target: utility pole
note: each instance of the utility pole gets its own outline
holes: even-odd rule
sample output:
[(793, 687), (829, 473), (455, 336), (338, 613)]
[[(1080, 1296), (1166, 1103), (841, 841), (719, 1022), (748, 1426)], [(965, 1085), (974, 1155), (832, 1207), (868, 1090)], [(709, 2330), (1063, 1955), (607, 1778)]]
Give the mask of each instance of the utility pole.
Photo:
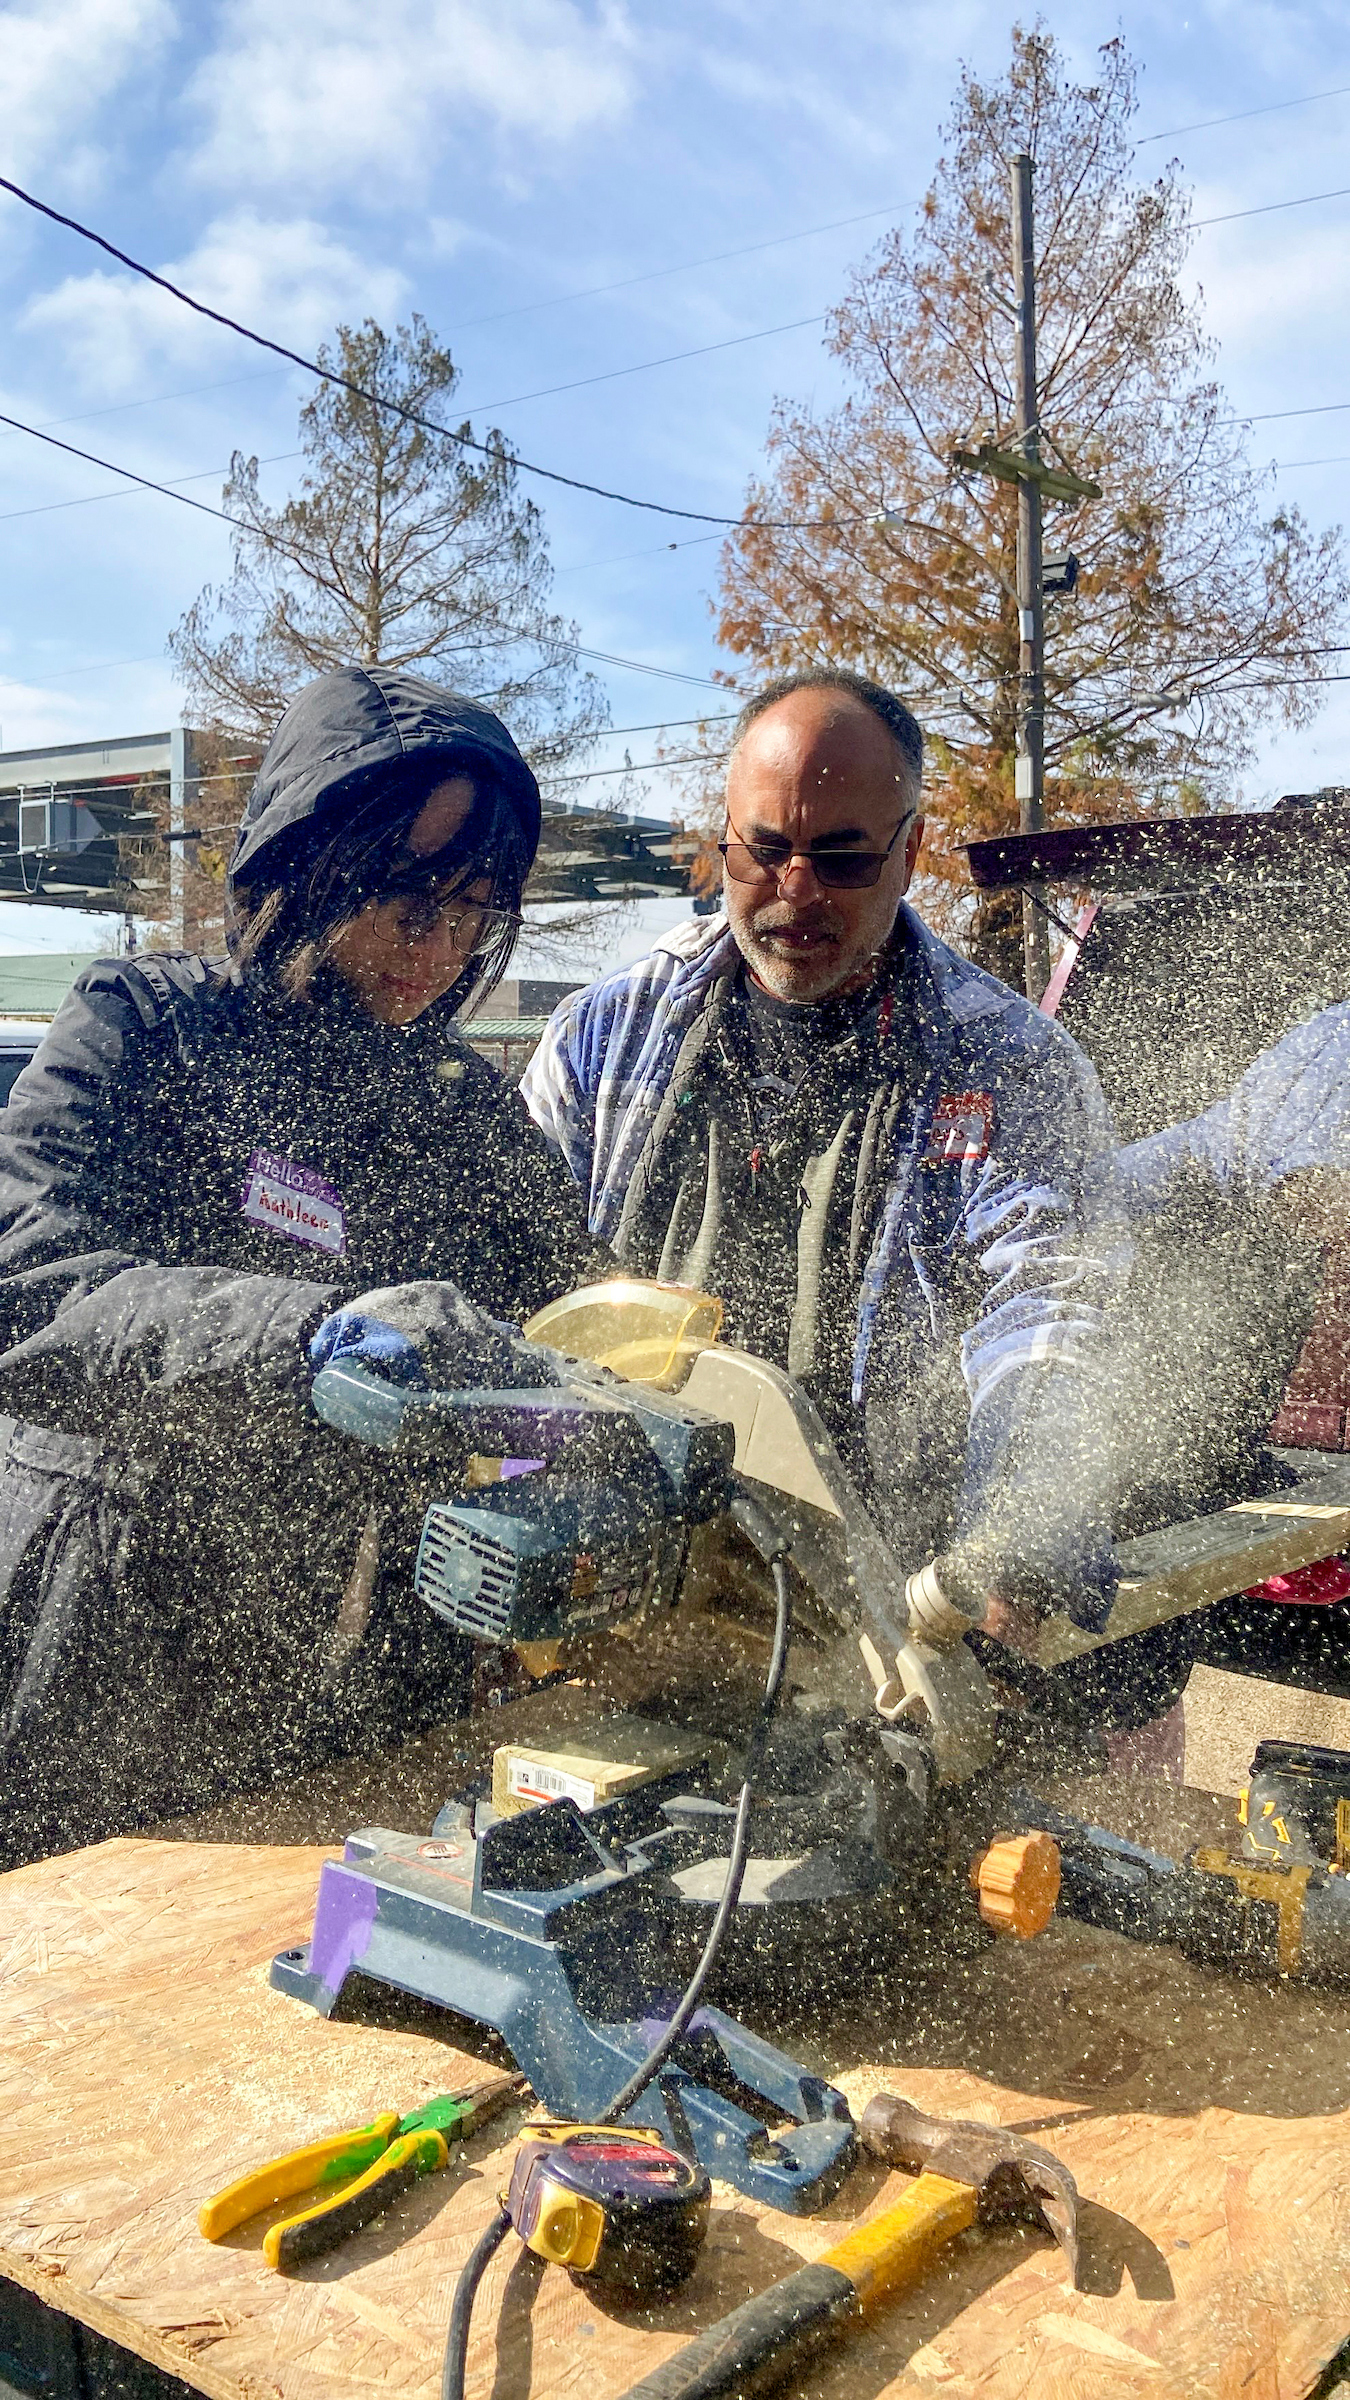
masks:
[[(1016, 574), (1019, 629), (1019, 677), (1014, 791), (1019, 805), (1019, 831), (1033, 834), (1044, 827), (1044, 623), (1042, 551), (1042, 495), (1039, 481), (1029, 474), (1019, 477)], [(1041, 463), (1036, 350), (1035, 248), (1031, 157), (1022, 153), (1011, 161), (1014, 299), (1017, 311), (1015, 403), (1018, 448), (1029, 466)], [(1048, 923), (1040, 893), (1028, 886), (1022, 897), (1025, 991), (1038, 1004), (1050, 978)]]
[[(1100, 499), (1100, 487), (1062, 467), (1048, 467), (1042, 459), (1036, 348), (1036, 304), (1032, 158), (1020, 153), (1011, 163), (1013, 301), (991, 294), (1016, 325), (1015, 387), (1016, 439), (1008, 450), (986, 440), (974, 450), (954, 450), (953, 465), (960, 471), (981, 473), (1018, 486), (1016, 582), (1019, 646), (1019, 669), (1016, 720), (1015, 785), (1020, 831), (1033, 834), (1044, 827), (1044, 612), (1045, 568), (1042, 545), (1042, 499)], [(1027, 997), (1039, 1003), (1049, 980), (1048, 920), (1040, 888), (1025, 884), (1022, 897), (1024, 980)], [(1052, 561), (1060, 577), (1075, 561)], [(1061, 579), (1052, 588), (1072, 588)]]
[(169, 932), (172, 943), (179, 948), (188, 946), (190, 928), (188, 923), (186, 818), (188, 809), (197, 797), (198, 778), (191, 730), (180, 725), (171, 729), (169, 791)]

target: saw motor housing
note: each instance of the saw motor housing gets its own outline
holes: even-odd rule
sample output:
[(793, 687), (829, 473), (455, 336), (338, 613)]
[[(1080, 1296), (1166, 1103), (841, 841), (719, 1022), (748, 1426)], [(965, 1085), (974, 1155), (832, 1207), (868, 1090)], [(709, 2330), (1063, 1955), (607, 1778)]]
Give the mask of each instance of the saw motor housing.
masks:
[(421, 1599), (456, 1629), (479, 1641), (513, 1645), (563, 1641), (593, 1632), (654, 1607), (671, 1608), (679, 1596), (689, 1523), (674, 1501), (667, 1512), (620, 1482), (582, 1483), (562, 1473), (527, 1473), (470, 1498), (432, 1503), (424, 1520), (413, 1581)]

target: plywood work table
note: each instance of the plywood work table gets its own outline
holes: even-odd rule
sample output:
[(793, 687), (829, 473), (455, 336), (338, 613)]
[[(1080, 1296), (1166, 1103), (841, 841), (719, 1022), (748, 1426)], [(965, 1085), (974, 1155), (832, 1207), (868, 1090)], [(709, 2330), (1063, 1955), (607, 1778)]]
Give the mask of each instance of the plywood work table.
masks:
[[(312, 1840), (270, 1845), (229, 1839), (122, 1839), (0, 1879), (0, 2274), (218, 2400), (335, 2400), (381, 2392), (434, 2395), (454, 2275), (491, 2211), (519, 2117), (486, 2127), (459, 2167), (420, 2184), (388, 2219), (287, 2281), (262, 2265), (257, 2226), (211, 2248), (195, 2232), (198, 2202), (253, 2162), (392, 2105), (406, 2110), (443, 2089), (496, 2079), (497, 2061), (452, 2047), (453, 2020), (395, 2001), (378, 2021), (325, 2022), (268, 1987), (271, 1954), (306, 1937), (322, 1848)], [(887, 2081), (938, 2113), (978, 2115), (1038, 2136), (1067, 2159), (1086, 2198), (1087, 2291), (1072, 2293), (1058, 2251), (1022, 2229), (966, 2235), (928, 2286), (811, 2373), (811, 2400), (1042, 2399), (1303, 2400), (1350, 2331), (1350, 1999), (1235, 1983), (1069, 1923), (1028, 1946), (1002, 1945), (897, 1985), (861, 2012), (767, 2028), (863, 2101)], [(708, 2251), (687, 2290), (651, 2312), (618, 2311), (510, 2246), (493, 2265), (480, 2304), (469, 2388), (475, 2400), (618, 2395), (683, 2339), (898, 2194), (902, 2180), (863, 2163), (822, 2217), (782, 2219), (718, 2187)], [(444, 1734), (408, 1753), (391, 1818), (417, 1823), (447, 1759)], [(340, 1771), (310, 1788), (309, 1820), (343, 1806)]]

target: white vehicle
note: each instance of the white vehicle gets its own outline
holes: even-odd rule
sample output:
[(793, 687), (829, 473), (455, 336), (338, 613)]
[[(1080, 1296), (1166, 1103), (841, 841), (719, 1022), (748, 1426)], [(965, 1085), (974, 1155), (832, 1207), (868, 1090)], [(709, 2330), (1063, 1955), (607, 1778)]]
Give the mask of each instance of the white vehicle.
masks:
[(32, 1058), (48, 1030), (47, 1021), (15, 1018), (0, 1018), (0, 1106), (6, 1104), (18, 1075)]

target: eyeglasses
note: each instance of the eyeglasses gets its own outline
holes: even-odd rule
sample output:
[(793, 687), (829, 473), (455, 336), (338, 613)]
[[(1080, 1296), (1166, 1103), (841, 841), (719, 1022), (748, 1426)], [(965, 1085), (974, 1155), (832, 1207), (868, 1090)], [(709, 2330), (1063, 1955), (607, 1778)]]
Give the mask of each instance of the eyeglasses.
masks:
[(434, 887), (417, 892), (389, 893), (381, 899), (375, 923), (378, 938), (391, 943), (416, 943), (439, 931), (446, 934), (455, 948), (466, 956), (493, 946), (501, 937), (519, 932), (523, 921), (519, 913), (463, 901), (459, 894), (438, 894)]
[(874, 888), (897, 842), (914, 820), (908, 816), (900, 822), (884, 851), (822, 846), (797, 851), (787, 839), (780, 837), (749, 843), (737, 837), (720, 841), (717, 846), (732, 880), (745, 885), (767, 880), (780, 881), (797, 858), (810, 866), (821, 886), (835, 890)]

